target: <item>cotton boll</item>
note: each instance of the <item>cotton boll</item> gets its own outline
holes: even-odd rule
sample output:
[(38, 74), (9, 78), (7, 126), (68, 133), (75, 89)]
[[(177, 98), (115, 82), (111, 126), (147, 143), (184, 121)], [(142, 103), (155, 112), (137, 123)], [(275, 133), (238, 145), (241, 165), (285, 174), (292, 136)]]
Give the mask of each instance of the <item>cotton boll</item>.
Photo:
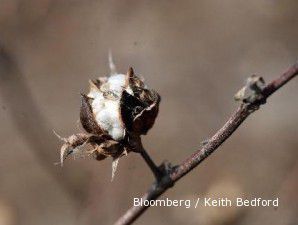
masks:
[(111, 127), (110, 118), (109, 111), (105, 109), (103, 110), (102, 110), (96, 115), (96, 119), (102, 129), (107, 130), (109, 130)]
[(96, 120), (102, 129), (103, 129), (115, 140), (119, 140), (123, 139), (125, 132), (125, 130), (121, 121), (120, 116), (119, 104), (119, 100), (112, 100), (101, 98), (103, 99), (100, 98), (96, 99), (92, 102), (93, 110), (94, 111)]
[(111, 125), (112, 127), (114, 123), (117, 123), (118, 118), (119, 114), (118, 105), (118, 101), (106, 101), (104, 105), (105, 105), (104, 110), (107, 115), (108, 113), (108, 118), (107, 116), (108, 121)]
[(103, 101), (104, 99), (102, 95), (97, 95), (94, 99), (92, 103), (93, 112), (96, 114), (100, 112), (100, 111), (104, 109), (104, 101)]
[(127, 84), (126, 75), (122, 74), (117, 74), (110, 77), (109, 78), (107, 83), (109, 86), (109, 90), (113, 92), (119, 96), (120, 96), (121, 92), (125, 89), (129, 94), (133, 95), (133, 92), (131, 88)]
[(125, 85), (126, 77), (126, 75), (122, 74), (117, 74), (115, 75), (114, 75), (110, 77), (109, 76), (108, 83), (112, 86), (121, 86)]
[(97, 90), (92, 89), (89, 93), (88, 96), (89, 98), (93, 98), (94, 99), (99, 97), (102, 96), (102, 93)]
[(119, 74), (112, 76), (108, 79), (109, 87), (110, 91), (116, 92), (119, 95), (122, 91), (125, 86), (126, 80), (126, 76), (123, 74)]
[(112, 127), (110, 133), (111, 136), (116, 140), (122, 140), (124, 138), (125, 134), (125, 129), (121, 120), (119, 119), (119, 115), (117, 115), (118, 117), (116, 118), (112, 118), (113, 120)]
[(105, 99), (104, 103), (104, 107), (108, 110), (109, 110), (111, 114), (113, 114), (117, 113), (118, 110), (119, 112), (119, 100), (111, 100)]
[(105, 103), (105, 110), (109, 116), (107, 121), (110, 125), (111, 127), (107, 130), (109, 134), (114, 138), (112, 139), (118, 140), (124, 137), (124, 129), (122, 123), (120, 119), (119, 100), (107, 100)]
[[(145, 85), (134, 75), (132, 70), (130, 70), (126, 75), (122, 74), (114, 74), (109, 77), (99, 79), (95, 82), (90, 82), (90, 92), (88, 93), (88, 97), (91, 98), (91, 103), (92, 111), (94, 118), (98, 124), (101, 130), (110, 135), (113, 139), (118, 141), (123, 139), (125, 135), (126, 131), (126, 127), (129, 122), (123, 120), (123, 108), (121, 112), (120, 103), (120, 98), (123, 102), (123, 91), (126, 91), (129, 95), (135, 96), (134, 91), (138, 88), (143, 89)], [(150, 107), (155, 107), (156, 109), (156, 104), (154, 104)], [(133, 113), (128, 110), (127, 114)], [(136, 131), (139, 132), (147, 133), (143, 131)], [(131, 109), (132, 111), (135, 109)]]
[(125, 130), (121, 127), (114, 127), (114, 129), (113, 127), (109, 133), (113, 138), (115, 140), (121, 140), (123, 139), (125, 134)]
[(135, 75), (133, 69), (129, 68), (127, 74), (117, 74), (115, 70), (110, 77), (103, 77), (89, 81), (90, 86), (90, 90), (88, 94), (81, 94), (80, 121), (82, 126), (86, 132), (73, 135), (67, 138), (62, 138), (58, 136), (64, 143), (60, 150), (61, 154), (61, 164), (71, 154), (80, 154), (84, 152), (84, 146), (88, 143), (89, 152), (92, 152), (97, 160), (103, 160), (109, 156), (113, 158), (113, 177), (115, 172), (119, 158), (126, 154), (140, 144), (140, 136), (145, 134), (153, 125), (159, 109), (160, 97), (155, 90), (147, 89), (142, 79)]

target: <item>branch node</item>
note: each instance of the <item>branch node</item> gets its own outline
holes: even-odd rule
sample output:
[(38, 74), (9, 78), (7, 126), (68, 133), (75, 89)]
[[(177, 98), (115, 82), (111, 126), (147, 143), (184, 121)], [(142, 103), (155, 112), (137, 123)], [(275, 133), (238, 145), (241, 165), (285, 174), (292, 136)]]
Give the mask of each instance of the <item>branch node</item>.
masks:
[(263, 78), (254, 74), (247, 78), (247, 80), (245, 86), (243, 87), (235, 94), (234, 99), (237, 101), (241, 101), (245, 104), (252, 104), (258, 102), (259, 104), (263, 104), (267, 101), (264, 101), (263, 91), (266, 86), (265, 87), (265, 82)]
[(203, 146), (207, 145), (210, 141), (209, 137), (208, 139), (206, 139), (202, 141), (201, 141), (200, 145), (201, 143), (201, 146)]
[[(149, 200), (156, 199), (160, 196), (176, 183), (180, 179), (201, 163), (210, 155), (217, 150), (220, 145), (229, 138), (248, 116), (253, 112), (258, 109), (260, 105), (265, 104), (268, 97), (292, 79), (298, 74), (298, 62), (292, 66), (278, 78), (265, 85), (263, 78), (254, 75), (249, 78), (245, 87), (244, 87), (236, 94), (235, 99), (241, 101), (242, 103), (221, 128), (209, 140), (202, 143), (203, 147), (196, 151), (186, 159), (178, 166), (173, 167), (168, 163), (165, 162), (158, 167), (155, 166), (162, 175), (151, 187), (150, 190), (143, 195), (143, 199)], [(144, 206), (130, 208), (122, 217), (120, 217), (116, 223), (118, 225), (127, 225), (133, 222), (144, 213), (149, 206), (142, 205)], [(252, 93), (245, 98), (245, 93), (248, 90)]]

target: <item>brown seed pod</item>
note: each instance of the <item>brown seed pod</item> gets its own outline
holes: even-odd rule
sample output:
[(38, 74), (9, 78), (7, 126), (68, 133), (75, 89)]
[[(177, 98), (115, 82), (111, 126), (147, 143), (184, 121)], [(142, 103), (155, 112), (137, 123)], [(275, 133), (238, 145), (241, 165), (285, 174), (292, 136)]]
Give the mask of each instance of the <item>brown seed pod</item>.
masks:
[(65, 143), (61, 149), (61, 165), (66, 158), (78, 150), (83, 151), (82, 148), (86, 145), (91, 146), (91, 151), (87, 151), (93, 154), (97, 160), (102, 160), (109, 156), (113, 158), (113, 173), (114, 173), (118, 162), (118, 158), (126, 154), (130, 151), (134, 150), (130, 144), (130, 140), (139, 136), (146, 134), (153, 125), (157, 116), (159, 108), (160, 98), (159, 94), (155, 91), (147, 88), (143, 81), (135, 73), (131, 67), (126, 74), (114, 74), (108, 77), (99, 78), (93, 81), (89, 81), (90, 85), (90, 90), (88, 94), (81, 94), (80, 121), (87, 134), (79, 134), (73, 135), (68, 138), (61, 138)]

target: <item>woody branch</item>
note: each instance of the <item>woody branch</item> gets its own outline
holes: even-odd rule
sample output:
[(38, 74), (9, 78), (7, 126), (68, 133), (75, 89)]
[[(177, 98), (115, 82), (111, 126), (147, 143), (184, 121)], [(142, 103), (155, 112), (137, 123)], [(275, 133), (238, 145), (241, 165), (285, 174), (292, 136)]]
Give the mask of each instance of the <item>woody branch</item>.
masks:
[[(222, 145), (234, 132), (242, 123), (249, 115), (258, 109), (260, 105), (265, 104), (268, 97), (297, 75), (298, 73), (298, 62), (292, 66), (285, 72), (276, 79), (266, 85), (262, 90), (258, 98), (251, 102), (246, 104), (241, 104), (222, 127), (214, 134), (202, 148), (196, 151), (190, 156), (187, 158), (168, 174), (164, 174), (162, 178), (158, 182), (153, 184), (150, 188), (143, 196), (143, 200), (153, 200), (157, 198), (167, 191), (171, 187), (179, 180), (186, 175), (196, 167), (210, 155), (218, 149), (220, 145)], [(115, 225), (124, 225), (131, 224), (147, 210), (149, 206), (143, 206), (134, 207), (130, 208), (127, 212), (116, 221)]]

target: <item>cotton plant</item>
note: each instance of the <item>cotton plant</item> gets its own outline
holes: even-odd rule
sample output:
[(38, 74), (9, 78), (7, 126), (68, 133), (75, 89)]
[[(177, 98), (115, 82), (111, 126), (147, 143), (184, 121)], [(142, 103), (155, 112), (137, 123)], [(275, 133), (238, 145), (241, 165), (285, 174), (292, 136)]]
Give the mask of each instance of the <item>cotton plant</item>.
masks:
[(85, 131), (84, 133), (74, 134), (67, 138), (62, 138), (58, 136), (64, 143), (61, 148), (60, 161), (61, 165), (63, 165), (64, 160), (71, 155), (88, 153), (94, 156), (98, 160), (102, 160), (112, 156), (112, 179), (113, 179), (119, 159), (130, 152), (137, 152), (141, 154), (154, 173), (157, 178), (160, 172), (144, 149), (142, 145), (140, 136), (147, 134), (148, 130), (153, 126), (159, 110), (160, 96), (155, 90), (149, 89), (142, 79), (135, 74), (131, 67), (126, 74), (117, 73), (114, 64), (110, 58), (110, 64), (111, 74), (108, 76), (89, 81), (90, 89), (87, 94), (81, 94), (80, 122)]

